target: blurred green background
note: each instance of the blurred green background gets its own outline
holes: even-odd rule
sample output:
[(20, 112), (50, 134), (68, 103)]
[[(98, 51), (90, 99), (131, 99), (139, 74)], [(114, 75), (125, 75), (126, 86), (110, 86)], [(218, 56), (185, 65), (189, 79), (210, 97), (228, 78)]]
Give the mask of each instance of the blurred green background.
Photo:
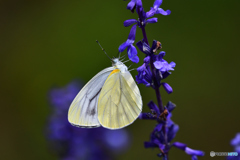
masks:
[[(0, 149), (1, 159), (8, 160), (27, 160), (58, 159), (48, 151), (47, 142), (43, 133), (50, 110), (46, 94), (53, 85), (64, 86), (74, 79), (78, 78), (86, 82), (101, 70), (111, 65), (110, 61), (102, 52), (95, 41), (97, 38), (111, 57), (117, 55), (119, 45), (126, 40), (130, 29), (123, 26), (124, 20), (138, 17), (126, 9), (127, 1), (120, 0), (116, 1), (108, 0), (101, 1), (61, 0), (0, 0), (0, 99), (1, 109), (0, 122), (1, 126), (0, 137)], [(205, 151), (206, 155), (199, 159), (226, 159), (222, 157), (209, 158), (209, 151), (224, 152), (233, 151), (229, 143), (240, 129), (240, 102), (239, 65), (240, 19), (239, 0), (203, 0), (199, 1), (187, 0), (164, 0), (161, 7), (172, 11), (170, 16), (158, 15), (159, 23), (146, 26), (149, 41), (156, 39), (162, 42), (166, 60), (176, 62), (176, 68), (172, 75), (165, 80), (173, 87), (174, 91), (170, 96), (162, 90), (164, 105), (170, 100), (178, 105), (174, 111), (172, 119), (179, 125), (180, 129), (174, 141), (184, 142), (191, 148)], [(133, 124), (127, 127), (133, 138), (130, 150), (117, 158), (126, 160), (139, 159), (160, 159), (155, 155), (159, 153), (158, 149), (144, 149), (143, 142), (149, 140), (149, 136), (156, 122), (150, 121), (138, 120)], [(141, 83), (139, 87), (143, 98), (143, 111), (148, 113), (147, 103), (151, 100), (156, 100), (154, 92), (151, 88), (145, 88)], [(191, 159), (185, 153), (173, 148), (170, 153), (170, 160), (183, 159)], [(146, 11), (153, 5), (153, 0), (142, 0)], [(134, 68), (138, 67), (142, 62), (144, 55), (139, 52), (141, 63), (135, 64)], [(136, 40), (142, 39), (142, 34), (138, 28)], [(131, 75), (135, 76), (137, 72), (133, 71)]]

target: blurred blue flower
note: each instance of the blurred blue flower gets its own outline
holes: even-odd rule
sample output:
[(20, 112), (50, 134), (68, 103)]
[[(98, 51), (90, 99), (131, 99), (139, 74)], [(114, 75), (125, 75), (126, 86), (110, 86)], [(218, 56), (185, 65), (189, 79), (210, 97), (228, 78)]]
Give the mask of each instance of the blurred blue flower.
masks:
[(185, 151), (185, 153), (191, 156), (192, 156), (192, 160), (197, 160), (197, 156), (204, 156), (204, 152), (199, 150), (195, 150), (188, 147), (187, 146), (187, 145), (180, 142), (176, 142), (171, 145), (173, 146), (184, 151)]
[(233, 146), (234, 150), (234, 152), (237, 152), (238, 154), (238, 156), (229, 156), (228, 155), (227, 160), (240, 160), (240, 133), (237, 133), (235, 137), (231, 140), (230, 144)]
[(89, 129), (79, 128), (73, 126), (69, 123), (67, 118), (68, 114), (68, 109), (72, 101), (82, 87), (81, 83), (74, 81), (62, 88), (54, 88), (50, 90), (49, 95), (49, 100), (52, 107), (52, 113), (49, 118), (47, 127), (46, 131), (47, 131), (46, 137), (52, 150), (57, 153), (60, 159), (65, 160), (78, 160), (82, 159), (87, 160), (107, 160), (113, 159), (114, 155), (119, 154), (128, 149), (130, 141), (130, 137), (126, 130), (123, 129), (114, 131), (103, 128), (102, 127)]

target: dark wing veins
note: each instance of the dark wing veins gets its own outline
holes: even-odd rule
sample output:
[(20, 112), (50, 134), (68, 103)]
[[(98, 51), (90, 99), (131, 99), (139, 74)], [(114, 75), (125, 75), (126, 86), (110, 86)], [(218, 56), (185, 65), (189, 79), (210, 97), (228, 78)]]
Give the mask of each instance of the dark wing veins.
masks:
[(91, 102), (100, 92), (102, 88), (100, 88), (100, 89), (89, 101)]

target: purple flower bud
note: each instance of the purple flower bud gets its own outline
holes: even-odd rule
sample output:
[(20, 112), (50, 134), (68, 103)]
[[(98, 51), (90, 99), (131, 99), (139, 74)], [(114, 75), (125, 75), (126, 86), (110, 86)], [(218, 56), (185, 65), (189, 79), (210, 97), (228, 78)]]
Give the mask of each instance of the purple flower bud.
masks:
[(199, 150), (194, 150), (190, 148), (186, 147), (185, 150), (186, 153), (193, 156), (195, 155), (196, 156), (204, 156), (204, 152)]
[(151, 19), (147, 19), (145, 22), (145, 24), (150, 23), (157, 23), (158, 22), (158, 18), (149, 18)]
[[(231, 141), (231, 145), (234, 147), (234, 151), (238, 153), (238, 156), (234, 158), (240, 158), (240, 133), (237, 133), (235, 137), (235, 139), (234, 137)], [(236, 160), (234, 159), (230, 159), (234, 157), (229, 156), (228, 159), (231, 160)]]
[(231, 140), (231, 145), (234, 146), (240, 146), (240, 133), (237, 133), (234, 139)]
[(156, 14), (169, 15), (171, 14), (171, 11), (169, 10), (164, 11), (162, 8), (158, 8), (156, 12)]
[(158, 117), (160, 114), (160, 112), (158, 106), (152, 101), (151, 100), (148, 104), (148, 105), (150, 109), (150, 110), (154, 110), (157, 114)]
[(171, 73), (169, 72), (165, 72), (163, 73), (162, 74), (162, 79), (164, 79), (168, 77)]
[(137, 20), (133, 19), (129, 19), (129, 20), (124, 21), (124, 26), (127, 27), (135, 23), (137, 23)]
[(164, 88), (168, 94), (172, 93), (173, 91), (172, 87), (167, 83), (164, 82), (160, 84), (164, 87)]
[(197, 155), (196, 157), (195, 155), (191, 157), (192, 159), (193, 160), (198, 160)]
[(182, 150), (186, 150), (184, 149), (188, 146), (186, 144), (179, 142), (175, 142), (171, 145)]
[(136, 44), (140, 50), (144, 53), (148, 55), (152, 53), (151, 50), (151, 48), (144, 42), (140, 41), (136, 43)]
[(204, 156), (204, 152), (199, 150), (194, 150), (188, 147), (187, 146), (186, 144), (179, 142), (175, 142), (171, 145), (173, 146), (180, 149), (185, 151), (187, 154), (192, 156), (192, 160), (198, 159), (197, 158), (197, 156)]
[(178, 133), (179, 127), (179, 126), (175, 124), (171, 125), (171, 127), (169, 128), (168, 135), (168, 142), (171, 142), (176, 135), (177, 131)]
[(144, 59), (144, 63), (149, 64), (150, 62), (150, 56), (146, 56)]
[(170, 101), (169, 101), (166, 106), (168, 111), (171, 112), (176, 108), (176, 105)]
[(165, 55), (167, 53), (165, 51), (161, 51), (156, 57), (156, 58), (157, 61), (161, 61)]
[(153, 3), (153, 8), (156, 9), (158, 9), (162, 3), (162, 0), (155, 0), (154, 5)]

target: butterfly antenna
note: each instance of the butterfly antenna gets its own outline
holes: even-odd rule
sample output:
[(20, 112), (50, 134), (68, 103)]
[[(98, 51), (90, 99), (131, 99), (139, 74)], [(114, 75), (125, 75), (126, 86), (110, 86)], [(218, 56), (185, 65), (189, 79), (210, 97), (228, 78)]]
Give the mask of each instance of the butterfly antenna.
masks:
[(127, 53), (121, 57), (119, 58), (122, 58), (126, 56), (127, 54)]
[(121, 63), (125, 58), (122, 58), (124, 59), (120, 59)]
[(127, 68), (129, 69), (134, 63), (133, 63)]
[(125, 63), (129, 61), (131, 61), (129, 60), (131, 59), (127, 60), (121, 63)]
[(102, 50), (107, 56), (111, 61), (112, 61), (112, 60), (106, 52), (104, 48), (102, 47), (98, 41), (97, 39), (96, 41)]
[(122, 59), (119, 61), (123, 61), (126, 57), (124, 57), (128, 54), (125, 54), (125, 55), (119, 58), (120, 59)]
[(129, 70), (129, 72), (133, 70), (137, 70), (137, 68), (132, 68), (134, 69)]
[(119, 59), (120, 59), (121, 53), (122, 52), (118, 52), (117, 56), (118, 58)]

